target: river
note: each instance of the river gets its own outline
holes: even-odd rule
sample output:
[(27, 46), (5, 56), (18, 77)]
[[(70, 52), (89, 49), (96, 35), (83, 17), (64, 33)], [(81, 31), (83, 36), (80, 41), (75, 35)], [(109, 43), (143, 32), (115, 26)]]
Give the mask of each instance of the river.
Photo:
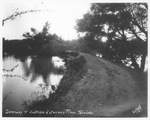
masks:
[(4, 115), (6, 111), (21, 111), (25, 110), (29, 106), (38, 101), (45, 100), (43, 99), (48, 99), (50, 94), (54, 94), (55, 91), (59, 85), (60, 82), (63, 77), (63, 73), (65, 68), (65, 65), (64, 60), (56, 56), (50, 57), (43, 57), (29, 56), (26, 58), (17, 58), (13, 56), (8, 56), (3, 58), (3, 113)]

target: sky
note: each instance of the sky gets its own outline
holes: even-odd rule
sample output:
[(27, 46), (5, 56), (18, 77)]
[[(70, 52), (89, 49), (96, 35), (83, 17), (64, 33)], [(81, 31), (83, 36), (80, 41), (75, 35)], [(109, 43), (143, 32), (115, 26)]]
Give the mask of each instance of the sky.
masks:
[(12, 0), (14, 1), (8, 0), (4, 0), (2, 8), (3, 6), (2, 18), (4, 19), (16, 12), (18, 12), (30, 10), (41, 10), (41, 12), (35, 12), (24, 14), (20, 16), (19, 16), (13, 20), (10, 20), (6, 21), (3, 27), (3, 37), (5, 37), (5, 39), (21, 39), (23, 38), (22, 34), (26, 32), (30, 32), (31, 27), (36, 29), (39, 31), (41, 31), (44, 25), (47, 21), (50, 23), (50, 33), (55, 33), (59, 36), (65, 40), (68, 40), (77, 39), (78, 35), (76, 30), (74, 28), (76, 25), (76, 21), (77, 19), (81, 19), (86, 12), (90, 9), (90, 3), (88, 2), (83, 1), (65, 0), (62, 1), (58, 0), (48, 0), (50, 1), (42, 0), (25, 0)]

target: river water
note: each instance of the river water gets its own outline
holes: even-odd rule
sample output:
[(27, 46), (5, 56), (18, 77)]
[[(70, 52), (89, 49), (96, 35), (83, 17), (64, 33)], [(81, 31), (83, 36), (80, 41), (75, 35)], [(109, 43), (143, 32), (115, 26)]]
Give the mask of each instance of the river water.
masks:
[(53, 94), (59, 85), (60, 81), (61, 80), (63, 76), (63, 72), (65, 68), (64, 64), (65, 64), (62, 59), (56, 56), (50, 57), (44, 57), (28, 56), (30, 57), (19, 59), (21, 58), (16, 58), (13, 56), (10, 56), (3, 58), (3, 114), (6, 110), (15, 111), (22, 111), (26, 109), (29, 106), (38, 101), (45, 100), (43, 99), (48, 99), (50, 94)]

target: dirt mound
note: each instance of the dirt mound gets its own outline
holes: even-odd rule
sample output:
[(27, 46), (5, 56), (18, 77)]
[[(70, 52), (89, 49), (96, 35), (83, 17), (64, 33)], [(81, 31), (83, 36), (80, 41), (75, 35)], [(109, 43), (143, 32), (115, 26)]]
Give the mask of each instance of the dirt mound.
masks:
[[(125, 102), (128, 102), (136, 97), (137, 85), (133, 78), (127, 70), (114, 64), (104, 60), (100, 59), (97, 58), (87, 54), (83, 54), (81, 55), (85, 57), (86, 62), (83, 69), (86, 69), (86, 72), (85, 72), (80, 80), (76, 80), (76, 79), (80, 79), (75, 75), (77, 74), (74, 74), (75, 78), (69, 79), (72, 81), (76, 81), (70, 88), (70, 90), (64, 95), (60, 97), (59, 102), (55, 103), (55, 107), (58, 111), (61, 108), (65, 109), (63, 110), (69, 109), (72, 111), (76, 111), (74, 112), (78, 114), (69, 114), (69, 116), (103, 116), (108, 115), (109, 117), (109, 110), (107, 114), (106, 107), (111, 108)], [(78, 112), (82, 111), (83, 113), (82, 114), (78, 113)], [(113, 117), (113, 113), (111, 113), (110, 116), (112, 115)], [(138, 104), (132, 106), (132, 107), (137, 105), (138, 107)]]
[[(104, 117), (111, 116), (126, 116), (130, 115), (131, 116), (133, 110), (139, 105), (143, 105), (142, 107), (145, 106), (146, 100), (145, 101), (144, 106), (143, 103), (143, 99), (138, 99), (136, 98), (139, 91), (138, 90), (138, 86), (136, 80), (132, 74), (130, 74), (129, 70), (102, 59), (94, 57), (90, 55), (86, 54), (80, 54), (80, 56), (83, 56), (81, 60), (82, 60), (84, 61), (79, 70), (75, 70), (70, 67), (61, 82), (60, 85), (56, 91), (56, 93), (51, 96), (51, 102), (47, 101), (44, 106), (43, 102), (42, 105), (42, 109), (50, 109), (58, 112), (55, 114), (49, 116), (95, 116)], [(84, 57), (85, 61), (83, 58)]]

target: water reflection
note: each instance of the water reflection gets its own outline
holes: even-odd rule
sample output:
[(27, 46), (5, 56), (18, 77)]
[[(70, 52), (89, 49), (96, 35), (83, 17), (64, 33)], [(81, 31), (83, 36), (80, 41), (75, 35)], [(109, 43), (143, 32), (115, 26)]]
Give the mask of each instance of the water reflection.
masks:
[(40, 57), (42, 58), (36, 58), (38, 57), (32, 58), (31, 57), (29, 58), (24, 62), (23, 63), (24, 73), (26, 77), (31, 77), (30, 81), (33, 82), (34, 82), (38, 79), (37, 78), (41, 76), (43, 80), (43, 81), (46, 85), (47, 86), (51, 84), (49, 79), (51, 79), (50, 76), (52, 74), (60, 75), (63, 74), (63, 66), (59, 67), (56, 67), (56, 61), (52, 61), (54, 60), (50, 57), (51, 58), (46, 58)]
[[(63, 71), (65, 67), (64, 64), (63, 60), (58, 57), (35, 57), (37, 56), (24, 58), (21, 59), (17, 58), (17, 59), (13, 56), (8, 56), (3, 59), (3, 110), (7, 109), (16, 110), (21, 110), (25, 109), (25, 107), (31, 104), (40, 100), (47, 99), (49, 96), (49, 94), (55, 92), (63, 76)], [(16, 76), (21, 76), (19, 77)], [(21, 78), (26, 78), (24, 79)]]

